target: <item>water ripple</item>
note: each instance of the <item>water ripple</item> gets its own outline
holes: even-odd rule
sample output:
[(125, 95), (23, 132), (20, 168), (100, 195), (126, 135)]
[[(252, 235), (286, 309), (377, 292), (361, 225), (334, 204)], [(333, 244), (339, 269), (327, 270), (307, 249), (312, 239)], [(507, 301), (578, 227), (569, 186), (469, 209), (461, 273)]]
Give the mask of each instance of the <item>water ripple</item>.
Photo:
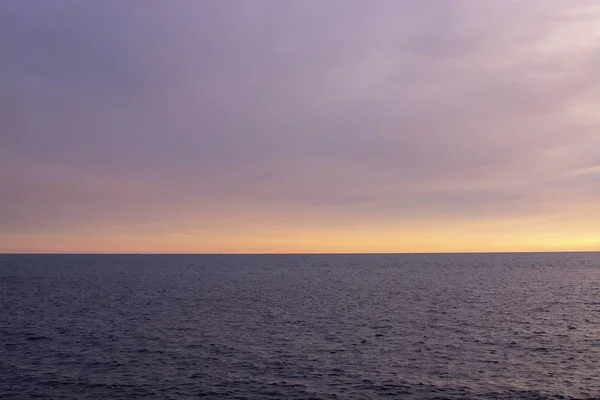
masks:
[(600, 398), (600, 253), (561, 254), (194, 256), (0, 256), (0, 399), (107, 399), (130, 398), (185, 399), (193, 398), (230, 399), (586, 399)]

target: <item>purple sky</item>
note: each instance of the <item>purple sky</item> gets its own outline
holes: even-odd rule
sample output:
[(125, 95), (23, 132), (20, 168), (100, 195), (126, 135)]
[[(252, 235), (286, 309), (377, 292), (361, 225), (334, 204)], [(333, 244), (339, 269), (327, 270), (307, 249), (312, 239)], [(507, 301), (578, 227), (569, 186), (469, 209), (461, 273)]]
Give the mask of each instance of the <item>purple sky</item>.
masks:
[(542, 249), (600, 249), (600, 3), (596, 0), (251, 0), (1, 0), (0, 5), (0, 251), (191, 251), (434, 251)]

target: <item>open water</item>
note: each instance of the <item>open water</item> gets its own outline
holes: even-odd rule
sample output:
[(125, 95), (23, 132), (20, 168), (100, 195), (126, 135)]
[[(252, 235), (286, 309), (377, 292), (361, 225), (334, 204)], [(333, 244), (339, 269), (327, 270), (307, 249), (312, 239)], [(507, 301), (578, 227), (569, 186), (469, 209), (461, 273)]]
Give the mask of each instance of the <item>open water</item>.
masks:
[(320, 255), (0, 255), (0, 399), (196, 399), (581, 399), (600, 398), (600, 253), (539, 254)]

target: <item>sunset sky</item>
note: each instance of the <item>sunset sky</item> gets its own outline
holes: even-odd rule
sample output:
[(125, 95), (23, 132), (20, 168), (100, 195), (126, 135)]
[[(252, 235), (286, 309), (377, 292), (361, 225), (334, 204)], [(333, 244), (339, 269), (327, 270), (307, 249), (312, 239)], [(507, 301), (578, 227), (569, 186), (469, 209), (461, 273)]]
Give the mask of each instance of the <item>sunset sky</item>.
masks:
[(162, 253), (417, 252), (600, 250), (600, 0), (1, 0), (0, 11), (0, 252), (141, 252)]

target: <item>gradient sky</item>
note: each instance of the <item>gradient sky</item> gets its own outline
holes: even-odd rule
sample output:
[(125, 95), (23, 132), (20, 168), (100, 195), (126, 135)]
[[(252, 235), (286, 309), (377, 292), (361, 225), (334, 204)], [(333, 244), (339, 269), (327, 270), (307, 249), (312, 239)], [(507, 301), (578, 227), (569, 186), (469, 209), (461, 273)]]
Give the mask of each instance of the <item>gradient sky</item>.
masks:
[(600, 250), (600, 2), (596, 0), (197, 0), (1, 0), (0, 11), (0, 252), (362, 252)]

